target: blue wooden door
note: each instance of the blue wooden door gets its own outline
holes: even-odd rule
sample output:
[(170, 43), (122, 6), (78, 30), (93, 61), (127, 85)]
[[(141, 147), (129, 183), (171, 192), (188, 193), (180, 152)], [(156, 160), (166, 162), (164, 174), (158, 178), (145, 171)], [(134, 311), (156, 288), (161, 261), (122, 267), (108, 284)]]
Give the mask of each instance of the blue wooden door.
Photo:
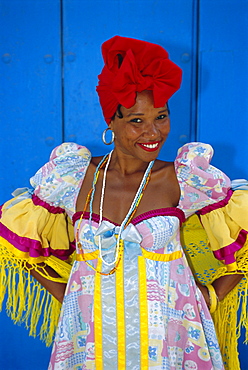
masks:
[(15, 188), (29, 185), (28, 179), (46, 160), (51, 149), (62, 141), (63, 128), (62, 123), (61, 42), (61, 25), (60, 0), (37, 0), (33, 1), (23, 0), (0, 0), (0, 7), (0, 53), (1, 57), (0, 66), (0, 123), (1, 127), (0, 144), (0, 203), (9, 198), (10, 194)]
[[(63, 128), (62, 123), (62, 94), (61, 71), (61, 17), (59, 0), (0, 0), (0, 125), (1, 129), (0, 142), (0, 203), (10, 198), (12, 192), (15, 188), (29, 185), (29, 178), (47, 159), (51, 148), (62, 141)], [(46, 370), (51, 350), (36, 338), (29, 337), (26, 329), (22, 326), (14, 325), (6, 315), (4, 302), (3, 311), (0, 315), (0, 369), (11, 370)]]
[(248, 178), (247, 154), (248, 136), (248, 126), (247, 122), (248, 112), (248, 0), (200, 0), (199, 19), (198, 81), (197, 108), (198, 115), (197, 134), (198, 140), (211, 143), (216, 151), (212, 163), (219, 167), (232, 178)]
[[(0, 0), (0, 57), (0, 100), (0, 123), (1, 127), (0, 144), (0, 204), (7, 199), (15, 188), (28, 185), (28, 179), (47, 159), (52, 148), (64, 141), (74, 141), (88, 146), (95, 156), (107, 151), (101, 141), (101, 133), (105, 127), (95, 90), (98, 74), (102, 67), (100, 43), (117, 34), (159, 43), (168, 50), (173, 61), (179, 64), (183, 70), (183, 87), (170, 101), (172, 131), (160, 157), (173, 161), (178, 147), (187, 141), (197, 139), (211, 143), (216, 147), (215, 164), (222, 168), (232, 177), (248, 177), (248, 173), (245, 158), (248, 140), (246, 120), (248, 115), (247, 108), (247, 0), (214, 1), (210, 0), (92, 0)], [(46, 370), (51, 349), (47, 349), (38, 339), (29, 338), (23, 327), (14, 326), (2, 311), (0, 315), (0, 324), (4, 331), (0, 344), (0, 369)], [(241, 346), (242, 370), (247, 370), (244, 351)]]

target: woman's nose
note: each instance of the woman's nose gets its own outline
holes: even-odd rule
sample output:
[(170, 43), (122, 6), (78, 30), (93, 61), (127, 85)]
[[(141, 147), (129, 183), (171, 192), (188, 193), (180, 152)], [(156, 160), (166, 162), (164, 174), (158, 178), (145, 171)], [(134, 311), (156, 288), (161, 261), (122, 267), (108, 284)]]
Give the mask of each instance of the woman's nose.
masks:
[(158, 129), (155, 123), (152, 122), (152, 123), (147, 124), (145, 129), (145, 133), (147, 137), (149, 137), (153, 138), (158, 136)]

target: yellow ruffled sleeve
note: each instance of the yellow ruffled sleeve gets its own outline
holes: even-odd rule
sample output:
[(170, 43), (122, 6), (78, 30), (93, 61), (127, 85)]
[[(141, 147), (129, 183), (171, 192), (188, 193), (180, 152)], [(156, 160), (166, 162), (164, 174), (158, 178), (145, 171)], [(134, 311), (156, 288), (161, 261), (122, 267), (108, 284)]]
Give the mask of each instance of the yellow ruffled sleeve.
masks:
[[(76, 196), (84, 177), (90, 159), (89, 150), (73, 143), (66, 143), (53, 150), (49, 162), (42, 167), (31, 180), (32, 190), (17, 191), (14, 198), (5, 203), (0, 209), (0, 309), (6, 296), (7, 297), (6, 306), (8, 315), (16, 322), (24, 323), (29, 330), (29, 334), (33, 336), (39, 335), (49, 346), (52, 342), (54, 333), (56, 328), (61, 304), (49, 293), (27, 272), (31, 269), (38, 270), (41, 275), (50, 280), (62, 283), (67, 283), (71, 270), (75, 248), (74, 231), (71, 219)], [(51, 277), (46, 270), (47, 265), (59, 274), (58, 278)]]
[(241, 334), (241, 328), (245, 329), (245, 340), (248, 344), (248, 323), (247, 314), (248, 280), (248, 242), (247, 238), (248, 222), (248, 182), (243, 180), (243, 186), (234, 186), (234, 182), (232, 182), (232, 188), (225, 199), (219, 202), (206, 207), (199, 211), (200, 217), (195, 214), (188, 219), (184, 224), (182, 228), (182, 241), (192, 270), (199, 281), (204, 285), (208, 284), (225, 275), (236, 274), (242, 274), (243, 278), (240, 282), (222, 301), (218, 303), (216, 311), (212, 314), (226, 370), (240, 369), (238, 354), (238, 339)]
[(236, 258), (237, 252), (241, 250), (248, 242), (247, 238), (248, 230), (248, 190), (235, 190), (234, 192), (230, 191), (229, 195), (225, 200), (206, 207), (199, 211), (201, 221), (205, 230), (206, 230), (211, 248), (216, 258), (221, 261), (226, 265), (227, 271), (233, 271), (242, 270), (242, 266), (238, 266)]
[[(24, 323), (29, 330), (29, 334), (33, 336), (38, 335), (48, 346), (52, 343), (54, 332), (55, 332), (60, 311), (61, 304), (49, 293), (30, 275), (29, 269), (39, 269), (39, 273), (48, 279), (63, 283), (67, 283), (71, 268), (72, 254), (74, 250), (73, 245), (73, 228), (70, 219), (64, 213), (58, 214), (53, 214), (41, 206), (34, 205), (31, 198), (24, 199), (18, 203), (16, 198), (4, 204), (1, 210), (0, 239), (0, 305), (1, 309), (5, 297), (7, 297), (6, 305), (7, 313), (15, 323)], [(46, 266), (50, 266), (59, 274), (60, 278), (53, 278), (48, 275), (45, 269)]]
[(52, 255), (66, 262), (74, 251), (74, 233), (72, 224), (70, 219), (65, 212), (55, 213), (51, 213), (46, 207), (39, 205), (35, 205), (32, 198), (23, 199), (19, 203), (15, 197), (3, 205), (1, 212), (0, 226), (2, 242), (6, 240), (9, 250), (15, 257), (33, 264), (44, 262)]

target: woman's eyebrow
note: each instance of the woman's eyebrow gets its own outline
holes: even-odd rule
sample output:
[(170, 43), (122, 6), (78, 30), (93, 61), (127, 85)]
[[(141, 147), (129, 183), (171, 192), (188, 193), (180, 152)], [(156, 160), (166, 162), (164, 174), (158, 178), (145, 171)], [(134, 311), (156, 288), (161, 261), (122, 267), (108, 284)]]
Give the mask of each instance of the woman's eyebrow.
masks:
[(134, 115), (145, 115), (142, 113), (131, 113), (127, 114), (127, 117)]
[[(138, 116), (142, 116), (145, 114), (143, 113), (130, 113), (126, 115), (128, 116), (126, 117), (129, 117), (133, 115)], [(168, 108), (165, 108), (163, 109), (157, 113), (160, 113), (158, 114), (168, 111)]]

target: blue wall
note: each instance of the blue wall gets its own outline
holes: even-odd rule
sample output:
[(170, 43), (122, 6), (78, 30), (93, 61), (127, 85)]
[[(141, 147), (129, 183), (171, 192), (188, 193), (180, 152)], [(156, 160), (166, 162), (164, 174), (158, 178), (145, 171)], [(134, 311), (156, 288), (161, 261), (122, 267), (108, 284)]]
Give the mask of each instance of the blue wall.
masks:
[[(183, 88), (172, 98), (170, 103), (172, 127), (172, 132), (161, 154), (162, 159), (173, 160), (178, 147), (190, 140), (199, 140), (213, 144), (215, 151), (213, 163), (224, 170), (232, 178), (248, 178), (246, 147), (248, 143), (248, 110), (247, 106), (248, 66), (248, 0), (91, 0), (0, 0), (0, 152), (0, 203), (8, 199), (15, 188), (28, 185), (28, 180), (47, 159), (52, 148), (64, 141), (75, 141), (89, 147), (95, 156), (107, 151), (101, 141), (101, 133), (105, 127), (95, 90), (98, 74), (102, 67), (100, 48), (101, 43), (115, 34), (143, 39), (161, 44), (168, 50), (173, 61), (179, 64), (183, 70)], [(2, 311), (0, 317), (2, 336), (0, 347), (0, 368), (7, 370), (47, 369), (50, 351), (39, 340), (28, 337), (24, 328), (14, 326)], [(247, 354), (241, 345), (242, 370), (247, 370)]]

